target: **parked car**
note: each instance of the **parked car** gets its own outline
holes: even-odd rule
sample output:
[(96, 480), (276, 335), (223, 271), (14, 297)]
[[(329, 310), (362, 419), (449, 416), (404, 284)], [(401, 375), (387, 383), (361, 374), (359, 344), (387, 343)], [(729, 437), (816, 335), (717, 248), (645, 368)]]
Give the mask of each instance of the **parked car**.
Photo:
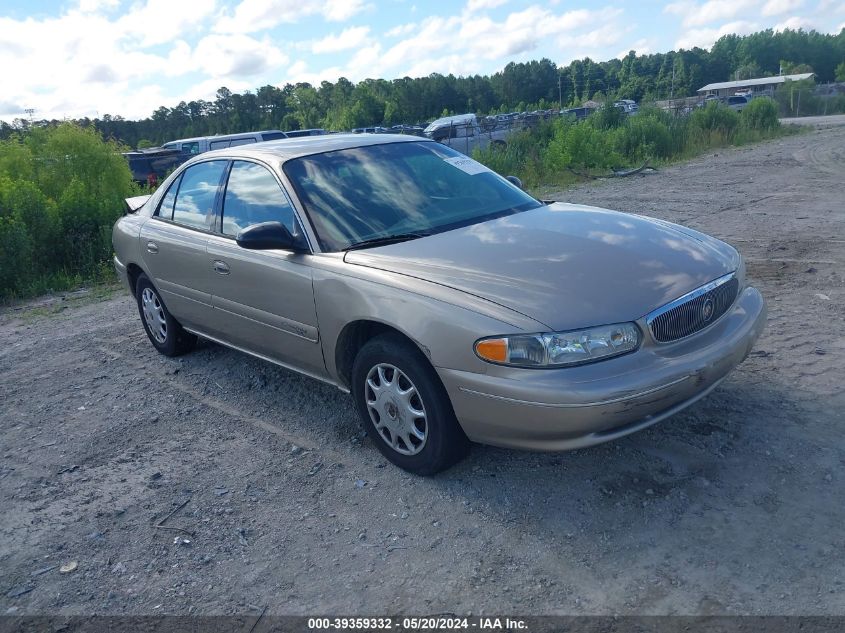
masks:
[(424, 131), (425, 136), (464, 153), (466, 155), (470, 155), (474, 149), (482, 149), (493, 143), (504, 146), (509, 131), (495, 126), (483, 127), (479, 122), (475, 114), (464, 114), (445, 117), (435, 120), (426, 127)]
[(290, 130), (285, 133), (287, 138), (291, 138), (311, 136), (319, 136), (327, 134), (327, 130), (320, 128), (311, 128), (313, 129), (295, 130)]
[(402, 134), (406, 134), (418, 136), (424, 136), (424, 128), (419, 126), (400, 124), (392, 127), (385, 131), (389, 133)]
[(587, 118), (591, 114), (596, 111), (595, 108), (585, 107), (579, 107), (566, 109), (560, 111), (561, 116), (566, 116), (575, 118), (577, 120), (581, 120)]
[(379, 126), (372, 126), (374, 127), (356, 128), (351, 131), (354, 133), (370, 133), (375, 134), (390, 133), (390, 130), (387, 128)]
[(433, 474), (463, 457), (471, 441), (518, 448), (551, 451), (584, 447), (621, 437), (671, 416), (707, 394), (746, 356), (765, 325), (764, 299), (746, 280), (744, 263), (735, 248), (702, 233), (663, 221), (580, 205), (542, 202), (475, 161), (439, 143), (409, 136), (344, 134), (236, 147), (196, 156), (173, 173), (153, 195), (127, 201), (133, 212), (117, 221), (113, 233), (116, 271), (137, 302), (141, 321), (154, 348), (168, 356), (186, 353), (201, 336), (326, 382), (351, 394), (370, 438), (389, 461), (415, 474)]
[(168, 173), (186, 161), (191, 156), (176, 149), (151, 148), (122, 153), (129, 165), (133, 180), (138, 183), (150, 186), (156, 186), (158, 182), (164, 179)]
[(743, 95), (733, 95), (726, 98), (725, 102), (728, 107), (740, 113), (744, 108), (750, 102), (749, 98)]
[(165, 149), (178, 150), (184, 154), (189, 156), (203, 153), (208, 151), (286, 138), (287, 134), (279, 130), (265, 130), (262, 131), (181, 139), (167, 142), (161, 147)]
[(638, 105), (635, 101), (628, 99), (622, 99), (614, 102), (614, 106), (621, 110), (623, 112), (628, 115), (633, 115), (637, 113), (639, 109)]

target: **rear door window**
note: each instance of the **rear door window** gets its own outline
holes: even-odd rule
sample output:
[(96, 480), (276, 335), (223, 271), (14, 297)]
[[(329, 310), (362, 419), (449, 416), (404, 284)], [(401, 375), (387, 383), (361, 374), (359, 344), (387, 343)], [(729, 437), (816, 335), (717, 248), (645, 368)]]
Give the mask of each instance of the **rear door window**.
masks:
[(200, 163), (190, 167), (183, 173), (178, 191), (176, 195), (172, 220), (177, 223), (190, 227), (208, 231), (214, 230), (215, 222), (214, 204), (228, 161), (219, 160)]
[(177, 177), (170, 186), (162, 199), (157, 212), (157, 216), (163, 219), (172, 220), (174, 204), (181, 179), (181, 177)]

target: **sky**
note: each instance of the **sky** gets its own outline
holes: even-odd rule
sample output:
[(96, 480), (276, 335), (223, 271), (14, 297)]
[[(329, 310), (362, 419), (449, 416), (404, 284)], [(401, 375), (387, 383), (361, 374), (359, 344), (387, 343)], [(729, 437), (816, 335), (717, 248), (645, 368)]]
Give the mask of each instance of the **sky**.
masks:
[(606, 3), (601, 0), (77, 0), (1, 0), (0, 5), (0, 118), (10, 122), (32, 108), (34, 119), (101, 117), (106, 113), (132, 119), (148, 117), (157, 108), (195, 99), (211, 100), (222, 85), (235, 92), (304, 81), (317, 85), (323, 80), (414, 77), (437, 73), (462, 75), (495, 73), (511, 62), (547, 58), (561, 65), (588, 56), (597, 61), (623, 56), (632, 49), (641, 54), (710, 45), (724, 33), (748, 33), (767, 28), (802, 28), (834, 33), (845, 27), (845, 0), (647, 0)]

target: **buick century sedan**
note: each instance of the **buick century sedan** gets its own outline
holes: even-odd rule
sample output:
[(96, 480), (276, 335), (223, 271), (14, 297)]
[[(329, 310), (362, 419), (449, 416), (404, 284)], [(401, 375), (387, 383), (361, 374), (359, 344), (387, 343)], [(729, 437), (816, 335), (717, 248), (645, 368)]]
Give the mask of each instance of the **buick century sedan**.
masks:
[(113, 232), (116, 270), (137, 302), (141, 321), (154, 348), (168, 356), (186, 353), (200, 336), (331, 384), (351, 394), (366, 430), (380, 451), (395, 465), (417, 474), (434, 474), (465, 456), (471, 442), (545, 451), (579, 448), (618, 438), (668, 418), (713, 390), (747, 355), (764, 327), (766, 312), (762, 295), (747, 283), (742, 259), (734, 248), (714, 238), (668, 222), (586, 206), (540, 201), (475, 161), (436, 142), (415, 137), (384, 135), (332, 135), (274, 141), (204, 153), (179, 167), (152, 196), (130, 199)]

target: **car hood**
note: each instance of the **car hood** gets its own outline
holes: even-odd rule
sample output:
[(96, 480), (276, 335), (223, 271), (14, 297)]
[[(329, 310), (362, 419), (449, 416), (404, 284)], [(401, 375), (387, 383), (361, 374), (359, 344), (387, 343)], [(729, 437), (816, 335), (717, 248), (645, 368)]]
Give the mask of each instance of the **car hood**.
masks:
[(554, 330), (567, 330), (636, 319), (704, 284), (737, 269), (740, 255), (729, 245), (698, 232), (663, 221), (586, 206), (556, 203), (536, 209), (415, 240), (370, 249), (346, 252), (345, 262), (384, 270), (433, 282), (492, 301), (528, 316)]

